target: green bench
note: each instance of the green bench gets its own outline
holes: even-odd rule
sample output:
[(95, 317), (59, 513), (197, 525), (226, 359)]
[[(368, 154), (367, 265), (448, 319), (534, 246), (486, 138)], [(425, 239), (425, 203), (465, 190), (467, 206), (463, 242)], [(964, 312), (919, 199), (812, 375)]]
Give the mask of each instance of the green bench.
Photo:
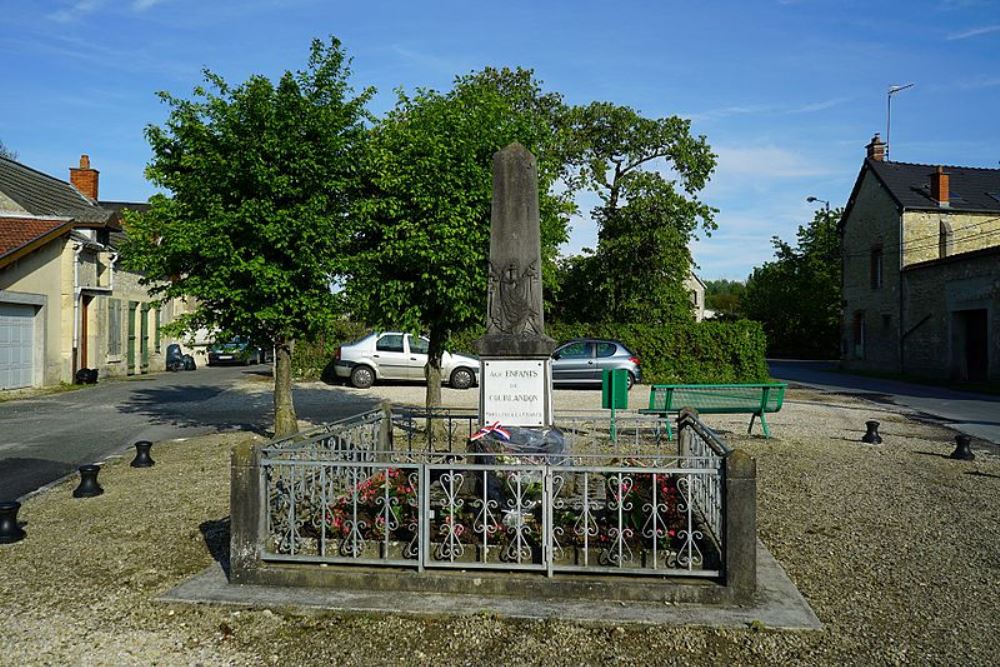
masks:
[[(747, 434), (752, 432), (754, 421), (759, 416), (765, 437), (770, 436), (765, 414), (779, 411), (782, 405), (787, 384), (774, 384), (690, 385), (652, 385), (650, 390), (649, 407), (638, 411), (642, 414), (654, 414), (665, 417), (685, 407), (693, 408), (701, 414), (752, 414)], [(666, 419), (668, 437), (673, 438), (670, 420)]]

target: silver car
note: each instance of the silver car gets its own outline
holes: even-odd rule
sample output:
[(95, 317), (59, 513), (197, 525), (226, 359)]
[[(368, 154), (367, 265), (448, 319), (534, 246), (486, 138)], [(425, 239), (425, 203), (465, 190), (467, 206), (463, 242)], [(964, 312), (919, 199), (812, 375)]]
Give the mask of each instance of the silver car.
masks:
[[(352, 385), (358, 388), (368, 388), (377, 380), (425, 380), (424, 370), (427, 361), (429, 341), (426, 337), (397, 332), (383, 332), (369, 334), (355, 342), (343, 345), (337, 350), (335, 361), (335, 371), (338, 377), (349, 379)], [(466, 389), (476, 385), (479, 368), (479, 360), (469, 356), (444, 352), (442, 360), (442, 379), (455, 389)]]
[(602, 370), (607, 369), (624, 369), (628, 371), (628, 388), (642, 381), (640, 359), (619, 341), (587, 338), (569, 341), (556, 349), (553, 354), (552, 371), (554, 384), (593, 384), (600, 385), (602, 381)]

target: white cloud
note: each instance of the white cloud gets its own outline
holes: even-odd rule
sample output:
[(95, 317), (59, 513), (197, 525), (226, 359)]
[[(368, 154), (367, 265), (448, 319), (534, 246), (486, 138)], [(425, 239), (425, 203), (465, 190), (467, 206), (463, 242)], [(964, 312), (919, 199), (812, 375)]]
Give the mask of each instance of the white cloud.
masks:
[[(69, 23), (77, 20), (100, 9), (106, 4), (106, 0), (74, 0), (65, 7), (48, 15), (48, 18), (60, 23)], [(136, 12), (142, 12), (162, 3), (167, 0), (130, 0), (129, 7)]]
[(690, 114), (680, 114), (695, 122), (722, 119), (737, 116), (747, 115), (770, 114), (774, 115), (811, 113), (825, 110), (839, 105), (850, 100), (850, 97), (836, 97), (825, 100), (797, 105), (733, 105)]
[(719, 155), (717, 173), (713, 180), (728, 177), (752, 176), (764, 180), (810, 177), (830, 175), (831, 171), (828, 167), (811, 162), (798, 153), (775, 145), (763, 146), (716, 146), (712, 149)]
[(822, 101), (808, 104), (797, 107), (788, 109), (785, 113), (791, 114), (810, 113), (825, 110), (837, 106), (850, 100), (848, 97), (837, 97)]
[(50, 19), (60, 23), (67, 23), (75, 20), (84, 15), (94, 12), (104, 4), (104, 0), (76, 0), (67, 7), (47, 15)]
[(995, 25), (983, 26), (966, 30), (961, 32), (949, 34), (946, 39), (949, 40), (960, 40), (996, 32), (1000, 32), (1000, 24)]
[(688, 118), (695, 122), (709, 120), (721, 119), (733, 116), (765, 113), (774, 111), (775, 107), (768, 105), (736, 105), (732, 106), (728, 106), (697, 113), (681, 114), (681, 116)]

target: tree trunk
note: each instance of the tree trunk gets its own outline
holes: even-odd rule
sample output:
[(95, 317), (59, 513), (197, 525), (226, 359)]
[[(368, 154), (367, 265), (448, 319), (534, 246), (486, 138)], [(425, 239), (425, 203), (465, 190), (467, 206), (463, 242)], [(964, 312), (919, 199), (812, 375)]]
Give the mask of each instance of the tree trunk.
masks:
[(292, 435), (298, 431), (298, 425), (293, 403), (292, 390), (291, 356), (295, 341), (281, 339), (275, 342), (274, 399), (274, 411), (275, 415), (274, 424), (275, 437), (286, 437)]
[(441, 390), (443, 347), (446, 336), (442, 331), (432, 328), (429, 336), (428, 361), (425, 367), (425, 378), (427, 382), (426, 395), (426, 406), (428, 415), (425, 427), (428, 449), (433, 450), (439, 445), (447, 441), (447, 431), (444, 420), (432, 418), (434, 411), (441, 408)]
[(425, 378), (427, 382), (426, 397), (426, 406), (429, 411), (441, 406), (442, 369), (441, 369), (444, 350), (444, 341), (447, 333), (432, 328), (429, 337), (428, 359), (425, 369)]

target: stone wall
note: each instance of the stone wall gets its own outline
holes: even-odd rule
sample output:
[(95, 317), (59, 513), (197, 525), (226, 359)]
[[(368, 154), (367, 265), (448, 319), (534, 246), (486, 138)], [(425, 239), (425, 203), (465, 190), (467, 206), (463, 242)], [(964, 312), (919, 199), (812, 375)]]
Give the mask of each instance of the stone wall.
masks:
[[(897, 372), (899, 368), (899, 306), (900, 272), (899, 234), (900, 220), (894, 200), (871, 172), (867, 172), (859, 190), (849, 219), (845, 221), (843, 229), (843, 268), (842, 359), (847, 368)], [(877, 248), (882, 249), (882, 286), (873, 288), (871, 276), (872, 251)], [(864, 324), (864, 347), (855, 345), (855, 321), (860, 316)]]
[(992, 382), (1000, 382), (1000, 246), (964, 255), (912, 265), (903, 272), (903, 307), (905, 332), (903, 373), (939, 379), (967, 379), (968, 369), (963, 368), (964, 346), (961, 318), (964, 311), (985, 310), (987, 323), (988, 359), (987, 377)]
[[(1000, 216), (996, 213), (961, 213), (944, 209), (938, 211), (908, 211), (904, 213), (903, 233), (904, 239), (903, 266), (938, 259), (945, 256), (969, 252), (1000, 245)], [(948, 233), (941, 239), (942, 224)]]
[(34, 384), (39, 385), (57, 384), (69, 376), (63, 369), (66, 360), (61, 347), (61, 334), (63, 315), (61, 288), (63, 280), (63, 249), (67, 244), (67, 237), (62, 237), (47, 244), (0, 270), (0, 290), (20, 295), (31, 295), (44, 298), (46, 304), (38, 308), (35, 318), (35, 360), (36, 370)]

